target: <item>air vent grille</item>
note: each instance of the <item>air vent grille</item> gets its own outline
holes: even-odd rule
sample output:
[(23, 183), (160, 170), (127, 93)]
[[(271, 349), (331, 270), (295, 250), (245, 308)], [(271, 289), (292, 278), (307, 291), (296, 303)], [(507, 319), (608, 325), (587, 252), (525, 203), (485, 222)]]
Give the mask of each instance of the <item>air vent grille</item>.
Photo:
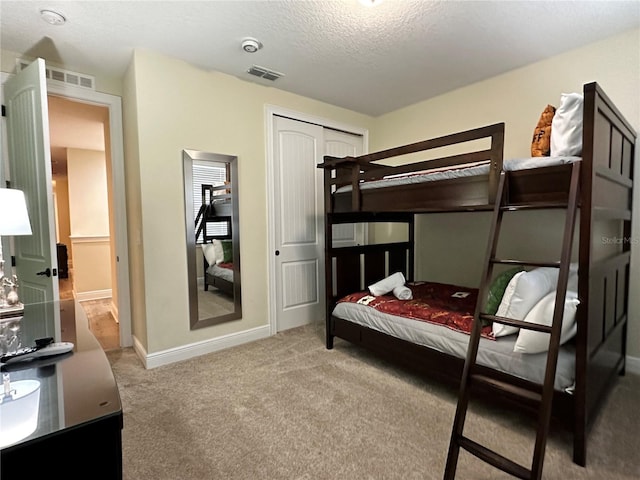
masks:
[[(66, 70), (55, 67), (45, 66), (45, 75), (48, 81), (65, 84), (88, 89), (95, 90), (95, 77), (93, 76)], [(16, 63), (18, 71), (24, 70), (32, 62), (22, 59), (18, 59)]]
[(274, 81), (285, 75), (283, 74), (260, 66), (254, 65), (249, 68), (247, 72), (252, 75), (272, 81)]

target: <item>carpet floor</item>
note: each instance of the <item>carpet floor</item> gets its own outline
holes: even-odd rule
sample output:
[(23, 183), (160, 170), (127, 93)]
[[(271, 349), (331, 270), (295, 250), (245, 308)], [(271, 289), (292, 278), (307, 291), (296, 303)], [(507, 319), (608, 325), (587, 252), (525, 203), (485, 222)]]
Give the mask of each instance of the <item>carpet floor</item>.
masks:
[[(381, 480), (442, 479), (456, 401), (456, 390), (393, 366), (348, 343), (337, 339), (333, 351), (324, 348), (324, 328), (313, 325), (285, 331), (266, 339), (146, 371), (132, 349), (107, 351), (118, 384), (124, 411), (123, 460), (124, 480), (281, 480), (313, 480), (346, 479)], [(640, 404), (640, 377), (628, 374), (618, 380), (591, 432), (586, 469), (571, 462), (572, 446), (570, 433), (552, 427), (544, 468), (544, 479), (640, 479), (640, 416), (636, 410)], [(527, 466), (531, 461), (534, 437), (534, 421), (530, 417), (488, 405), (471, 405), (465, 435)], [(511, 478), (462, 451), (458, 468), (457, 479), (502, 479)]]

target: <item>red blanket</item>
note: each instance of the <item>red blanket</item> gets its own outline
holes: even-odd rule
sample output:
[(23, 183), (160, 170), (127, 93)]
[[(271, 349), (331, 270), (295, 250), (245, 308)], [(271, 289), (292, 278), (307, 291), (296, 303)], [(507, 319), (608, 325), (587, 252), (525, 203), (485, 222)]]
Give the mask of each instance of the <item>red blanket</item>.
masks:
[[(410, 282), (405, 285), (412, 290), (413, 300), (399, 300), (391, 294), (380, 296), (373, 296), (367, 291), (347, 295), (338, 301), (345, 302), (359, 303), (376, 309), (380, 312), (440, 325), (466, 334), (470, 333), (478, 294), (478, 290), (454, 285), (426, 282)], [(482, 336), (489, 339), (493, 339), (491, 325), (482, 327)]]

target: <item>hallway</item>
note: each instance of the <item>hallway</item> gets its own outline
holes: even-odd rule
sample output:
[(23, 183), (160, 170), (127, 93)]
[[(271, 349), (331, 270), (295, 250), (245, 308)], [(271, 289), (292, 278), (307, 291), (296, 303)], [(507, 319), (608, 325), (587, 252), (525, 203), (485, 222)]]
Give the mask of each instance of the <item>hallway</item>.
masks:
[[(119, 325), (115, 320), (111, 312), (111, 298), (95, 300), (85, 301), (80, 303), (84, 310), (89, 321), (89, 328), (101, 345), (103, 350), (107, 351), (120, 348), (119, 333)], [(73, 299), (73, 270), (69, 268), (69, 277), (65, 279), (61, 278), (59, 280), (60, 300)]]

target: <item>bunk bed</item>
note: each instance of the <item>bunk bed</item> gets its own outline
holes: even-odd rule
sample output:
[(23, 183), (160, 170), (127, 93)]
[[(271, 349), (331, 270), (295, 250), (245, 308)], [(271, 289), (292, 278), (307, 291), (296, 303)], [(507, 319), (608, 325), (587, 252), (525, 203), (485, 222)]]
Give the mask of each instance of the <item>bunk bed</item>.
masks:
[[(581, 466), (586, 464), (587, 435), (595, 417), (616, 377), (625, 373), (630, 253), (631, 212), (636, 133), (596, 82), (583, 85), (582, 153), (579, 159), (538, 159), (550, 164), (536, 167), (503, 159), (504, 124), (497, 124), (356, 157), (339, 158), (327, 156), (319, 167), (324, 169), (326, 308), (326, 348), (333, 349), (335, 337), (363, 346), (384, 357), (458, 386), (462, 373), (468, 335), (422, 322), (419, 327), (402, 328), (417, 322), (393, 315), (377, 313), (373, 320), (364, 318), (363, 306), (343, 301), (394, 272), (402, 272), (410, 286), (421, 283), (414, 278), (415, 215), (436, 212), (490, 211), (494, 208), (500, 175), (505, 171), (507, 203), (523, 208), (556, 208), (567, 199), (573, 164), (580, 161), (578, 252), (577, 257), (577, 293), (579, 302), (575, 316), (577, 328), (576, 336), (561, 348), (552, 413), (573, 432), (573, 461)], [(498, 339), (481, 339), (478, 368), (488, 376), (533, 390), (540, 389), (541, 378), (512, 366), (522, 362), (524, 354), (513, 355), (513, 339), (502, 337)], [(337, 247), (332, 246), (332, 225), (359, 222), (394, 222), (407, 224), (408, 240), (394, 243)], [(468, 152), (404, 164), (397, 160), (402, 156), (482, 139), (484, 147)], [(594, 255), (593, 244), (600, 239), (597, 226), (602, 221), (620, 225), (620, 245), (613, 254), (601, 258)], [(501, 369), (489, 360), (481, 361), (482, 355), (503, 357), (512, 365)], [(448, 342), (424, 340), (434, 336), (454, 338)], [(540, 354), (524, 357), (525, 363), (532, 364)], [(472, 289), (453, 286), (454, 290), (466, 290), (473, 296)], [(456, 171), (453, 175), (443, 174), (447, 169)]]
[[(209, 291), (210, 286), (233, 298), (234, 294), (234, 273), (232, 260), (233, 255), (229, 254), (225, 262), (223, 253), (216, 255), (207, 251), (216, 242), (224, 242), (228, 245), (232, 245), (233, 236), (232, 231), (232, 213), (231, 194), (228, 185), (215, 186), (207, 184), (202, 184), (201, 189), (202, 202), (195, 220), (196, 226), (196, 238), (202, 235), (204, 282), (204, 291)], [(221, 223), (226, 225), (225, 233), (221, 235), (208, 231), (208, 223)], [(223, 246), (216, 245), (215, 251), (223, 252)]]

